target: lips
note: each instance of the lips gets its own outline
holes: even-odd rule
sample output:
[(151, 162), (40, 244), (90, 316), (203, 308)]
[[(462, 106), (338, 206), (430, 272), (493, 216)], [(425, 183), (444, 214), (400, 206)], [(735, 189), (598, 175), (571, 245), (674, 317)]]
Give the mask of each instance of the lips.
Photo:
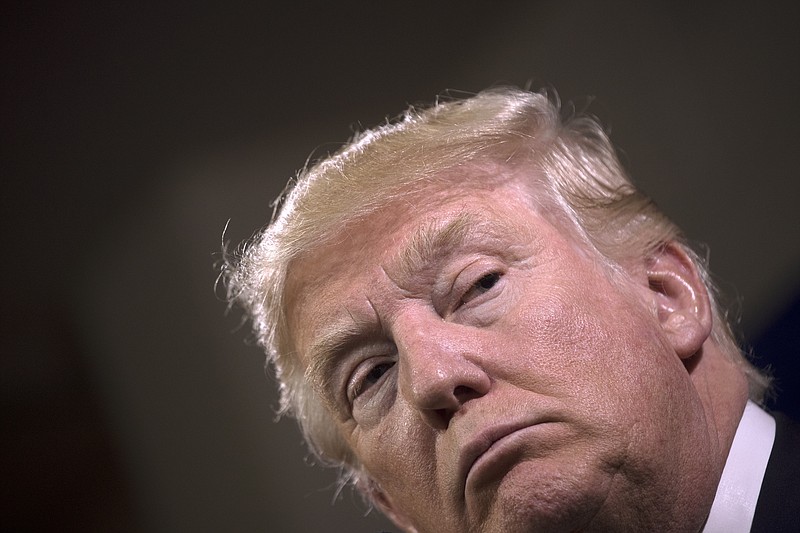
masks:
[(463, 447), (459, 460), (459, 472), (464, 491), (469, 480), (476, 475), (483, 475), (495, 465), (502, 467), (502, 462), (503, 457), (513, 458), (514, 441), (524, 439), (523, 433), (527, 433), (529, 429), (533, 429), (538, 423), (531, 421), (525, 421), (510, 424), (506, 423), (489, 427), (481, 431)]

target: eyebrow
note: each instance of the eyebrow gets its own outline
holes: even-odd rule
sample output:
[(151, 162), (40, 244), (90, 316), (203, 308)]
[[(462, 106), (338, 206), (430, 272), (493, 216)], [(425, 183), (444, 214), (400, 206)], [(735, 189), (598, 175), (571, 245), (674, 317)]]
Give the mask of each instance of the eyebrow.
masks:
[(439, 219), (418, 228), (409, 239), (407, 245), (401, 249), (393, 264), (402, 272), (417, 272), (423, 269), (437, 258), (464, 243), (471, 230), (480, 225), (474, 213), (460, 213), (443, 224)]
[(364, 325), (360, 323), (350, 314), (349, 319), (326, 329), (308, 350), (309, 363), (304, 374), (307, 381), (325, 397), (330, 397), (329, 388), (334, 368), (340, 359), (340, 355), (346, 350), (367, 336)]
[[(382, 327), (380, 323), (365, 322), (348, 313), (348, 317), (337, 324), (325, 327), (307, 351), (309, 363), (305, 371), (306, 380), (325, 397), (335, 401), (330, 389), (331, 381), (337, 365), (346, 351), (368, 341), (382, 333)], [(437, 219), (416, 229), (409, 238), (407, 243), (390, 262), (393, 267), (404, 273), (418, 272), (466, 241), (468, 236), (477, 228), (485, 226), (474, 213), (463, 212), (449, 219)]]

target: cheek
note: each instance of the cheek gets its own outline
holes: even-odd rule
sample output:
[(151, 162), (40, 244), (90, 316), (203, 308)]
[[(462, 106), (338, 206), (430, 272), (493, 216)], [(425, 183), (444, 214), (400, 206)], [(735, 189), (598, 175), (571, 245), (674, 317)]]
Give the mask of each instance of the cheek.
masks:
[(515, 354), (527, 360), (524, 363), (559, 368), (582, 362), (593, 355), (598, 348), (607, 342), (605, 330), (597, 325), (597, 319), (586, 306), (584, 302), (576, 301), (573, 295), (561, 290), (550, 290), (545, 293), (533, 295), (516, 314), (517, 320), (510, 324), (507, 334), (507, 345), (517, 344)]
[[(664, 356), (664, 344), (658, 335), (655, 322), (643, 307), (630, 302), (603, 280), (594, 279), (589, 283), (548, 283), (545, 291), (532, 291), (515, 314), (516, 318), (502, 334), (504, 366), (512, 371), (504, 373), (520, 385), (543, 393), (571, 391), (579, 395), (621, 394), (644, 377), (636, 375), (655, 360)], [(524, 385), (520, 383), (521, 378), (531, 382)]]
[(425, 430), (425, 426), (414, 422), (412, 413), (407, 409), (400, 409), (402, 402), (398, 401), (390, 412), (377, 424), (367, 429), (358, 426), (350, 437), (350, 443), (358, 458), (373, 478), (390, 494), (396, 494), (404, 491), (395, 490), (411, 486), (419, 487), (421, 492), (434, 486), (431, 472), (435, 471), (435, 445), (432, 433)]
[(352, 442), (357, 455), (369, 474), (381, 488), (394, 508), (403, 514), (414, 517), (415, 522), (422, 524), (432, 524), (430, 530), (456, 531), (464, 529), (451, 526), (458, 520), (458, 514), (453, 512), (453, 505), (445, 497), (446, 491), (451, 490), (447, 485), (446, 477), (437, 469), (436, 446), (433, 435), (422, 426), (392, 412), (380, 425), (368, 431), (354, 433)]

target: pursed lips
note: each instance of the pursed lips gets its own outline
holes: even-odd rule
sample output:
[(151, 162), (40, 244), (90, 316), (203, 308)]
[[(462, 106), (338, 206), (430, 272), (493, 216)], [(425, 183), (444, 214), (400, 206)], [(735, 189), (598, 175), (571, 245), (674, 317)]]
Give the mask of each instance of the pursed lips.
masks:
[(462, 486), (462, 494), (466, 495), (466, 485), (474, 467), (486, 453), (497, 446), (500, 442), (522, 430), (538, 425), (540, 421), (524, 420), (519, 422), (498, 424), (487, 428), (481, 431), (464, 446), (460, 455), (458, 468), (459, 472), (459, 479)]

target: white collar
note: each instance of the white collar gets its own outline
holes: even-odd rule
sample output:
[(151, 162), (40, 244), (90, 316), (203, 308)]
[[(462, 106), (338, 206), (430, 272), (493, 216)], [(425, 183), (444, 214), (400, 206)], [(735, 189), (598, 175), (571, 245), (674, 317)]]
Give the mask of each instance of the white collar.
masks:
[(748, 533), (750, 530), (761, 486), (775, 437), (775, 419), (751, 401), (748, 401), (737, 429), (703, 533)]

